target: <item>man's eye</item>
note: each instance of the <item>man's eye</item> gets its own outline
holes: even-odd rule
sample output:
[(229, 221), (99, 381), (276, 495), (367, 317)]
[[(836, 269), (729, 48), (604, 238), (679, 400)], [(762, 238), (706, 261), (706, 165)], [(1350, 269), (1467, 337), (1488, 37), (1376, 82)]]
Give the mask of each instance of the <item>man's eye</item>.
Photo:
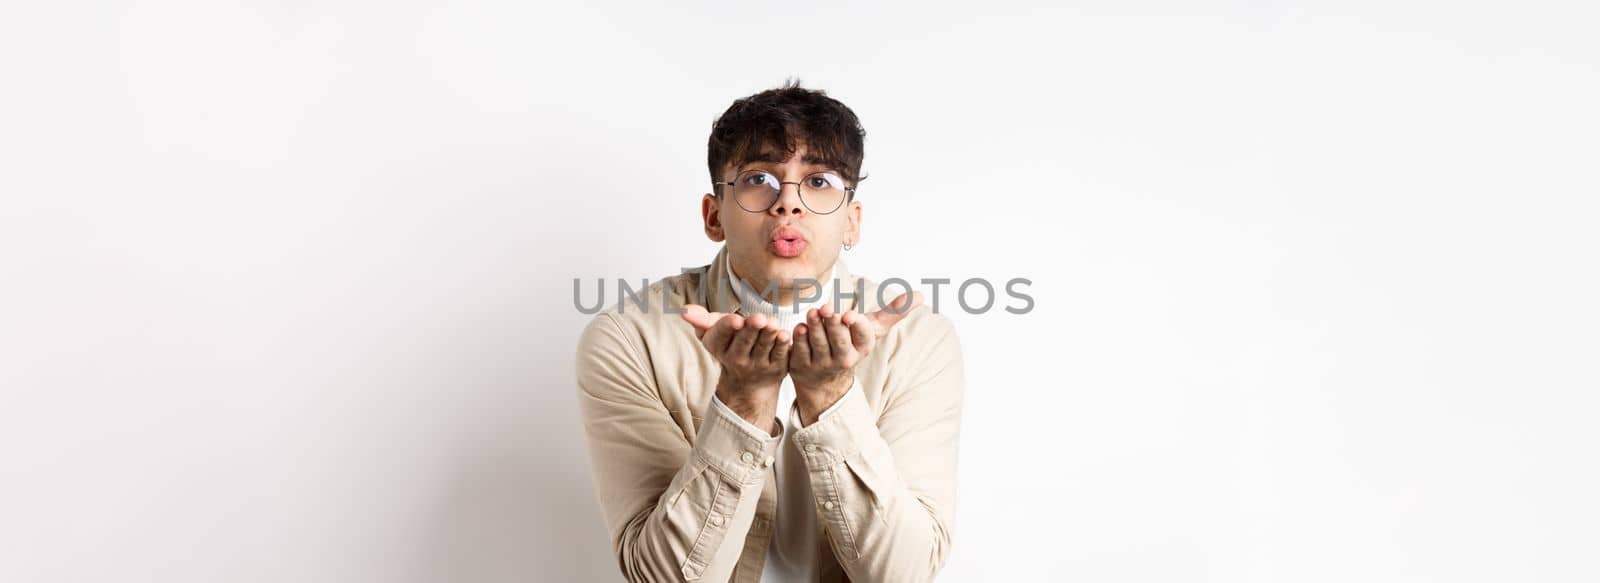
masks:
[(764, 174), (755, 174), (746, 178), (746, 184), (756, 186), (764, 185), (768, 183), (768, 177)]
[(820, 174), (809, 177), (808, 182), (808, 186), (815, 189), (826, 189), (831, 188), (838, 189), (842, 188), (842, 181), (834, 176), (826, 174)]

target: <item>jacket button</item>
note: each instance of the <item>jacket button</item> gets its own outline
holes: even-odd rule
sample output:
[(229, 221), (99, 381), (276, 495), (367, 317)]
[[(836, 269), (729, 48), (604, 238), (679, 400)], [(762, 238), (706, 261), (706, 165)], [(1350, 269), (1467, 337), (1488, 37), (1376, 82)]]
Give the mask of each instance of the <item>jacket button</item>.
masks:
[(750, 463), (754, 460), (754, 455), (749, 451), (742, 453), (740, 460), (746, 463)]
[(712, 526), (717, 526), (719, 527), (723, 525), (724, 521), (723, 517), (717, 514), (711, 514), (709, 521)]
[(808, 453), (813, 453), (817, 450), (815, 444), (806, 444), (803, 449)]

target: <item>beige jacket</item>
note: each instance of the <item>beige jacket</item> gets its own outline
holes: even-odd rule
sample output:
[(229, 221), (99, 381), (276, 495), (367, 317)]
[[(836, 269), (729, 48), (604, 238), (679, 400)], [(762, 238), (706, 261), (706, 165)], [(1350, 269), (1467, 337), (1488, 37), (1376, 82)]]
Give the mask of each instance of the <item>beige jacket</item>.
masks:
[[(721, 368), (678, 314), (686, 303), (704, 304), (711, 311), (740, 313), (739, 303), (726, 274), (724, 246), (710, 265), (656, 282), (638, 294), (595, 315), (579, 339), (576, 368), (579, 401), (598, 498), (622, 572), (628, 581), (759, 581), (773, 526), (776, 498), (773, 458), (783, 436), (764, 435), (710, 404)], [(957, 337), (949, 320), (922, 305), (893, 327), (855, 371), (858, 388), (824, 419), (790, 433), (803, 450), (817, 506), (818, 546), (820, 581), (894, 582), (931, 580), (949, 557), (955, 503), (958, 438), (963, 388), (963, 365)], [(875, 282), (849, 274), (841, 261), (835, 267), (841, 295), (841, 306), (864, 313), (882, 309)], [(884, 303), (907, 290), (895, 284), (886, 289)]]

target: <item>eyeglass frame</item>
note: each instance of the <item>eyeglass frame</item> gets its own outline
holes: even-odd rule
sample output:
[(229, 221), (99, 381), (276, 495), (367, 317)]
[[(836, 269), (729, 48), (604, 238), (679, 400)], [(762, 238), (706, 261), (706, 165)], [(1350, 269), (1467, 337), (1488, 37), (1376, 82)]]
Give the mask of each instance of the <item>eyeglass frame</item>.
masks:
[[(808, 211), (818, 215), (827, 215), (836, 212), (853, 200), (856, 186), (847, 186), (843, 188), (847, 196), (836, 207), (826, 212), (820, 212), (813, 209), (806, 202), (803, 194), (801, 182), (788, 182), (779, 180), (777, 195), (768, 207), (759, 211), (752, 211), (742, 206), (738, 201), (736, 197), (732, 197), (736, 205), (746, 212), (757, 213), (765, 213), (775, 207), (782, 198), (782, 186), (786, 184), (794, 184), (797, 188), (797, 196)], [(772, 172), (753, 168), (737, 172), (733, 181), (713, 181), (713, 186), (734, 186), (739, 178), (747, 173), (754, 172), (760, 172), (776, 178), (778, 177)], [(807, 173), (803, 179), (820, 174), (832, 174), (838, 177), (842, 183), (845, 179), (837, 172), (832, 170)]]

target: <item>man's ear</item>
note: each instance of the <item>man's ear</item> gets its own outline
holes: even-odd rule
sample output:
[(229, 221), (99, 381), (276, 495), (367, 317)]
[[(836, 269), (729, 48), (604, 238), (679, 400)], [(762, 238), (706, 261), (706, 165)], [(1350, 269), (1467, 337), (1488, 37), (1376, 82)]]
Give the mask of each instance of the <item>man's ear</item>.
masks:
[(714, 242), (721, 242), (726, 238), (720, 218), (720, 201), (714, 194), (706, 193), (702, 200), (702, 215), (706, 237)]
[(860, 235), (863, 209), (860, 201), (852, 201), (847, 205), (848, 233), (846, 240), (853, 246), (860, 244)]

